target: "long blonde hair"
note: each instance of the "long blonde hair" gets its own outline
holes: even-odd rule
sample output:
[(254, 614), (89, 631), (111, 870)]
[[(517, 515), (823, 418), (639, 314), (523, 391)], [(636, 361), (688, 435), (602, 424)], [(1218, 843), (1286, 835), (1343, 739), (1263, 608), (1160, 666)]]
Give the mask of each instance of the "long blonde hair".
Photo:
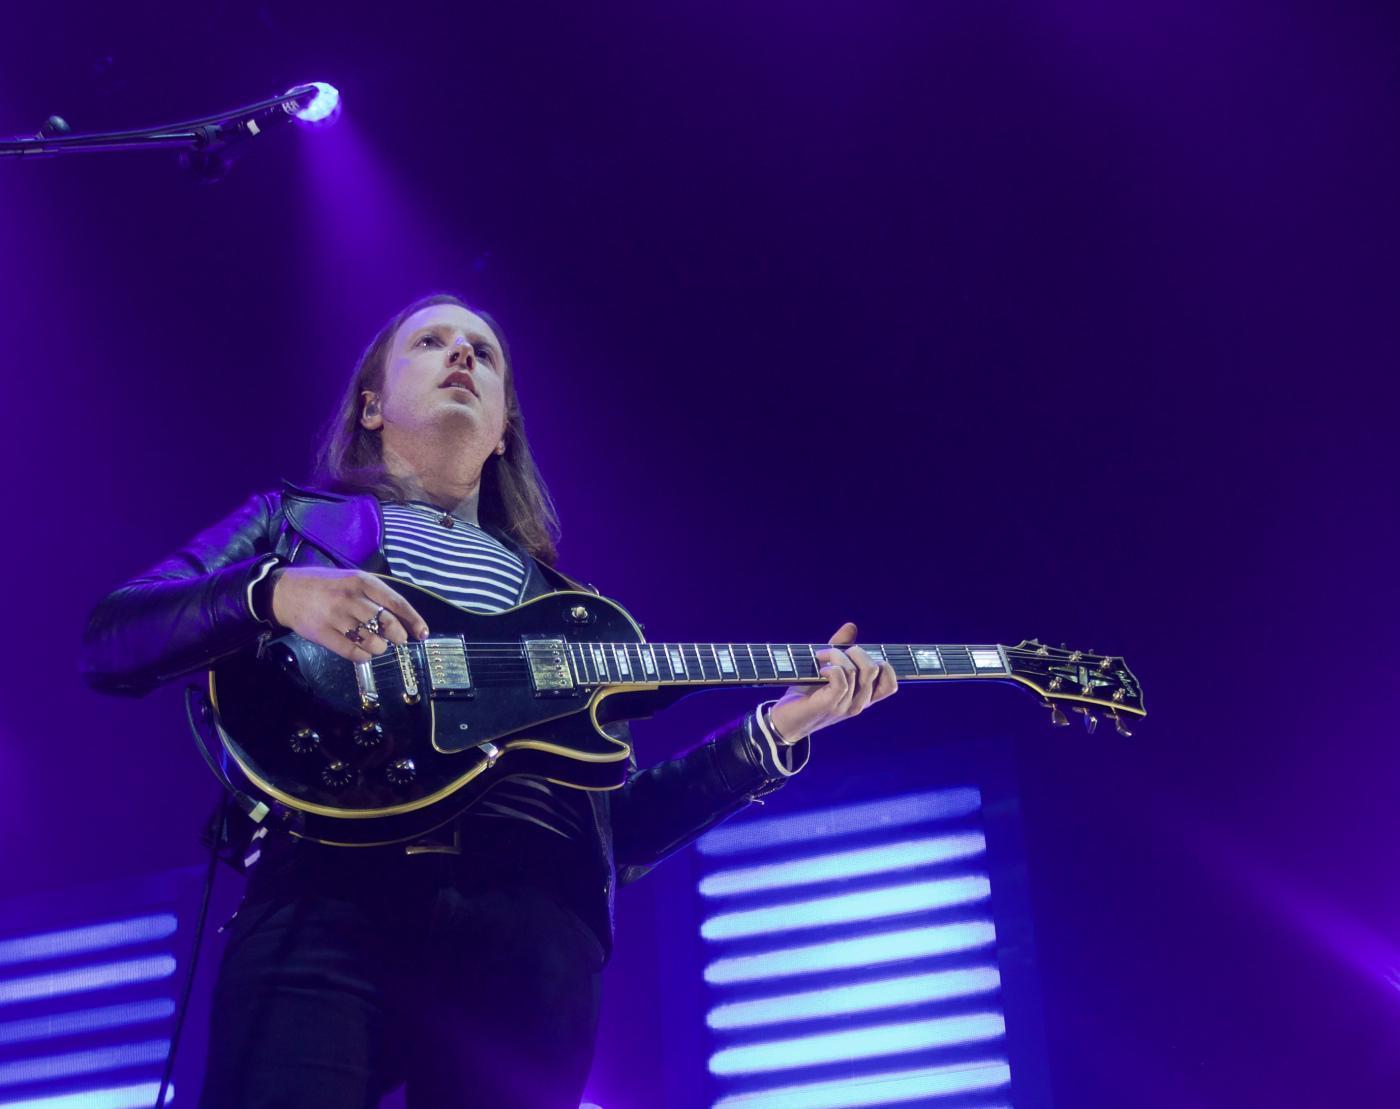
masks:
[(339, 405), (320, 442), (316, 458), (317, 477), (334, 491), (369, 494), (387, 500), (407, 500), (411, 494), (385, 468), (381, 436), (360, 424), (362, 391), (382, 392), (389, 350), (401, 325), (416, 312), (434, 305), (455, 305), (473, 312), (488, 324), (502, 347), (506, 411), (505, 454), (490, 456), (482, 471), (478, 516), (483, 526), (494, 528), (517, 543), (534, 558), (551, 566), (557, 558), (558, 515), (535, 463), (524, 428), (509, 349), (505, 335), (492, 317), (451, 294), (434, 294), (418, 299), (401, 310), (383, 326), (362, 354)]

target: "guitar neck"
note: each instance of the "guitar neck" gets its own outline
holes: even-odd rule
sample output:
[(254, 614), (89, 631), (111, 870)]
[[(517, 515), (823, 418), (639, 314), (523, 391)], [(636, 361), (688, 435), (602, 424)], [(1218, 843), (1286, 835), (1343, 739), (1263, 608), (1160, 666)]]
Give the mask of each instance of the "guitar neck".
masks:
[[(820, 652), (829, 648), (828, 644), (784, 643), (604, 643), (570, 642), (567, 653), (577, 681), (582, 685), (639, 684), (666, 686), (724, 686), (787, 685), (822, 682)], [(996, 645), (859, 644), (877, 662), (889, 662), (900, 681), (936, 681), (1007, 678), (1010, 674), (1005, 647)]]

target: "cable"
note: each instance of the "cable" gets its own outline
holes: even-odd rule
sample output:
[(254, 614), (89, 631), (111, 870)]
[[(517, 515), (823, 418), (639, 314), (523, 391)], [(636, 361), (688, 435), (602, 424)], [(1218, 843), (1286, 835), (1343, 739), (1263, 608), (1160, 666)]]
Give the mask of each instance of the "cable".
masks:
[(159, 1087), (154, 1109), (164, 1109), (168, 1089), (172, 1078), (180, 1039), (192, 993), (217, 868), (219, 843), (224, 839), (231, 797), (228, 792), (222, 792), (209, 851), (209, 856), (199, 911), (195, 922), (192, 948), (181, 996), (177, 1009), (166, 1061)]
[[(185, 704), (187, 719), (199, 753), (228, 796), (237, 803), (240, 809), (256, 823), (261, 823), (270, 811), (267, 804), (238, 789), (229, 778), (210, 751), (196, 714), (196, 704), (205, 718), (213, 722), (213, 709), (207, 696), (198, 686), (188, 686), (185, 695)], [(217, 835), (214, 841), (216, 849), (219, 841)]]

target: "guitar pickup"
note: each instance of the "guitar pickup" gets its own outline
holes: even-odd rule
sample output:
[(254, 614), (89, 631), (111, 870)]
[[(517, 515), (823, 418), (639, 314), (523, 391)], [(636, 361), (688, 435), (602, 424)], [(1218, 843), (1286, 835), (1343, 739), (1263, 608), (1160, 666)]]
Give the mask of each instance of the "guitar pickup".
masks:
[(451, 700), (475, 698), (475, 691), (463, 640), (459, 637), (429, 638), (423, 645), (425, 657), (425, 678), (431, 698)]
[(534, 639), (524, 641), (524, 651), (532, 683), (536, 696), (563, 696), (573, 692), (575, 685), (569, 661), (567, 643), (561, 639)]

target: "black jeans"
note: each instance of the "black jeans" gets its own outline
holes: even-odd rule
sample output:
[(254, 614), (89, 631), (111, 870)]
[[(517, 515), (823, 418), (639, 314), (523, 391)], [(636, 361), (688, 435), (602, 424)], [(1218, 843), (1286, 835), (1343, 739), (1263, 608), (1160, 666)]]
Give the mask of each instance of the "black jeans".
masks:
[(202, 1109), (369, 1109), (402, 1082), (410, 1109), (577, 1109), (592, 1059), (604, 952), (592, 931), (527, 868), (484, 874), (463, 856), (403, 856), (402, 849), (340, 850), (299, 846), (302, 855), (271, 876), (257, 875), (231, 929), (216, 985)]

